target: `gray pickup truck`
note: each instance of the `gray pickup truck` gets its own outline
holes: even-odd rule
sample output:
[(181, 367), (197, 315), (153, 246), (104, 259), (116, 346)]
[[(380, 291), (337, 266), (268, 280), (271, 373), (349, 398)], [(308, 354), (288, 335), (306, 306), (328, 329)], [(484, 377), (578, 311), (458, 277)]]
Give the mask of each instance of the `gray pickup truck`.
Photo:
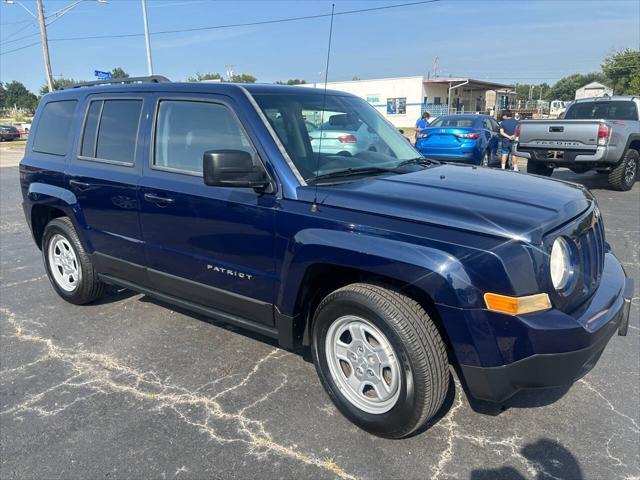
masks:
[(627, 96), (600, 97), (576, 100), (568, 106), (564, 118), (557, 120), (530, 120), (522, 122), (514, 148), (514, 155), (528, 159), (527, 172), (550, 177), (556, 167), (566, 167), (577, 173), (593, 170), (607, 175), (611, 187), (618, 190), (630, 190), (639, 174), (640, 150), (640, 98)]

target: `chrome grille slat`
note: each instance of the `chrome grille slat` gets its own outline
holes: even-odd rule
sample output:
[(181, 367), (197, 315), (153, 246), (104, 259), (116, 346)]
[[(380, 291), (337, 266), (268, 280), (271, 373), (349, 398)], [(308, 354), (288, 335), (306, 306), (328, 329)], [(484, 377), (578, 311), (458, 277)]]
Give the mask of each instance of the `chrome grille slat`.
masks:
[(601, 221), (597, 221), (579, 235), (576, 241), (578, 248), (580, 261), (580, 265), (582, 272), (582, 290), (584, 294), (590, 294), (598, 284), (601, 276), (604, 264), (604, 238)]

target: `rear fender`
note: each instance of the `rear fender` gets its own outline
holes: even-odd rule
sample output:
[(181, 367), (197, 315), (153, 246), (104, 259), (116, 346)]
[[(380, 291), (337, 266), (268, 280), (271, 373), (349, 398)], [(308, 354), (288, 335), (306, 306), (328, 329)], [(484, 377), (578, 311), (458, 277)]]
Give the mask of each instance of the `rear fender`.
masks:
[(66, 189), (53, 185), (35, 182), (29, 185), (27, 196), (28, 202), (25, 202), (25, 213), (29, 221), (31, 221), (33, 209), (36, 205), (41, 205), (58, 209), (62, 211), (72, 222), (84, 247), (87, 252), (93, 252), (93, 249), (83, 232), (87, 229), (86, 221), (82, 210), (74, 193)]

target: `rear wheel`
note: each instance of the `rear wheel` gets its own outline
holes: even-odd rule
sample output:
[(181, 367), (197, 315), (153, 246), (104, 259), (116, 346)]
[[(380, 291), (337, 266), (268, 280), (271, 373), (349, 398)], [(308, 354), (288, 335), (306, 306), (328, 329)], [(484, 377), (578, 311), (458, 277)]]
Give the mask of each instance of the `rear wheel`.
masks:
[(630, 190), (633, 186), (638, 175), (639, 165), (639, 160), (640, 156), (637, 150), (632, 149), (628, 149), (620, 163), (615, 168), (610, 171), (608, 179), (610, 186), (616, 190), (625, 191)]
[(554, 167), (550, 167), (543, 163), (530, 160), (527, 163), (527, 173), (544, 176), (550, 177), (554, 171)]
[(72, 222), (66, 217), (60, 217), (50, 221), (45, 228), (42, 243), (42, 251), (47, 274), (52, 285), (58, 294), (68, 302), (76, 304), (85, 304), (93, 301), (103, 295), (106, 285), (99, 280), (88, 255), (80, 242)]
[(356, 425), (376, 435), (391, 438), (399, 438), (409, 435), (428, 421), (442, 405), (448, 388), (449, 372), (445, 345), (434, 323), (418, 303), (398, 291), (372, 284), (358, 283), (341, 288), (328, 295), (319, 305), (314, 317), (312, 351), (315, 366), (324, 388), (339, 410)]

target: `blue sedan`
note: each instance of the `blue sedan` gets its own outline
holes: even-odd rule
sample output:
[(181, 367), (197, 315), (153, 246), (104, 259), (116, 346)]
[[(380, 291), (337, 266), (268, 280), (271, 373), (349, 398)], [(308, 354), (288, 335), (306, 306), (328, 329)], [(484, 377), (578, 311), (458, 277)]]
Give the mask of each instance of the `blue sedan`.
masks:
[(441, 115), (431, 123), (429, 127), (421, 130), (417, 133), (416, 148), (425, 157), (446, 161), (463, 162), (478, 165), (489, 165), (495, 156), (498, 147), (499, 137), (499, 125), (490, 115), (471, 114)]

